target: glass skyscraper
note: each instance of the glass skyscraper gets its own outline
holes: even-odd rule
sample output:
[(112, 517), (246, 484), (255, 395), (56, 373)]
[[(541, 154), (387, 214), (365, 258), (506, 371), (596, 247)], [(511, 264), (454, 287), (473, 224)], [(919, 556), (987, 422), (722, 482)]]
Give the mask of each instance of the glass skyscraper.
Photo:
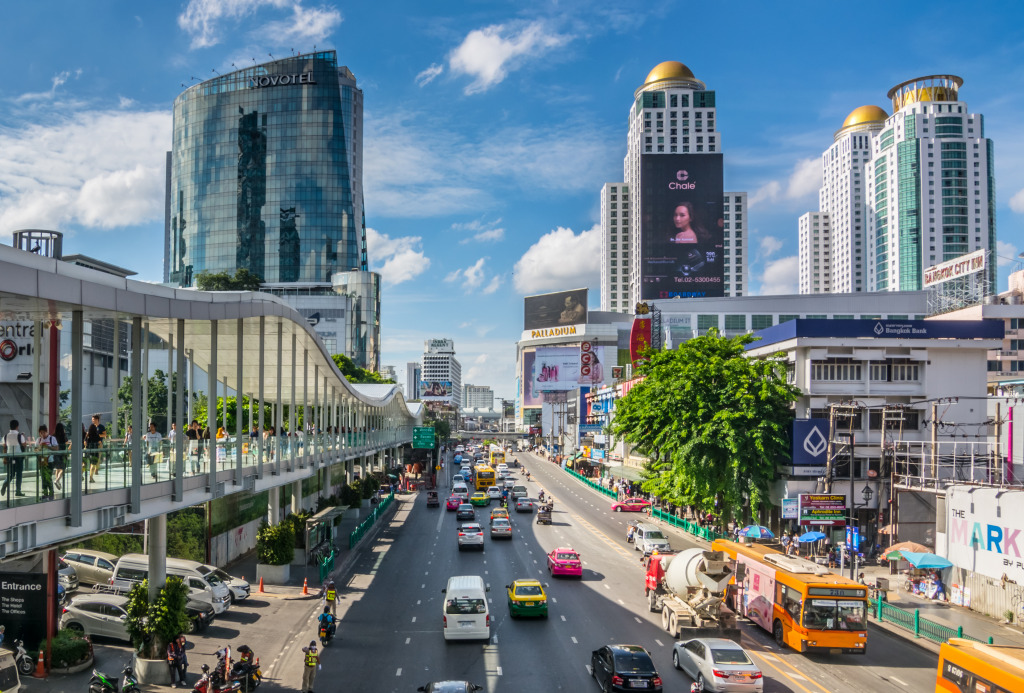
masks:
[(362, 93), (348, 67), (339, 66), (334, 50), (281, 59), (232, 72), (190, 87), (176, 98), (173, 109), (173, 148), (170, 156), (167, 194), (165, 282), (192, 287), (199, 272), (230, 272), (245, 268), (269, 284), (303, 282), (330, 284), (332, 273), (367, 269), (362, 189)]

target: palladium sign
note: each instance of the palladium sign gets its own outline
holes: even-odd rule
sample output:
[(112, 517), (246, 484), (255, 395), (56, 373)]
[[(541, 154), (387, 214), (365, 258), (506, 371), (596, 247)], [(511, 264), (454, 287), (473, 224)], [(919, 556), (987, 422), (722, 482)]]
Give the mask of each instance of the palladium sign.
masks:
[(249, 79), (249, 88), (261, 88), (273, 86), (291, 85), (298, 84), (316, 84), (312, 71), (300, 74), (282, 75), (272, 75), (254, 76)]

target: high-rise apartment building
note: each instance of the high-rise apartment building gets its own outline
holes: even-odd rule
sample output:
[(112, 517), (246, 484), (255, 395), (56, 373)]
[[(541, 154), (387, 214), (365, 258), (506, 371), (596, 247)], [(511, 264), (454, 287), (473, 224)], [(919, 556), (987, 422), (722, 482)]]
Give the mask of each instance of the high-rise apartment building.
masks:
[(360, 368), (379, 369), (379, 278), (368, 272), (362, 185), (362, 92), (349, 68), (339, 65), (334, 50), (279, 59), (218, 76), (185, 89), (174, 101), (172, 142), (165, 198), (165, 281), (185, 287), (194, 286), (200, 272), (233, 274), (241, 268), (260, 278), (263, 290), (277, 294), (308, 318), (329, 349), (347, 353)]
[(657, 64), (634, 94), (634, 102), (630, 110), (626, 157), (624, 161), (624, 182), (605, 184), (601, 196), (602, 256), (601, 285), (601, 310), (631, 312), (639, 301), (742, 295), (746, 289), (747, 250), (744, 241), (747, 223), (746, 193), (724, 193), (722, 143), (717, 130), (716, 95), (681, 62), (670, 61)]
[(406, 388), (405, 393), (406, 399), (411, 401), (415, 400), (419, 400), (419, 388), (422, 370), (420, 362), (407, 362), (406, 371)]
[(485, 386), (481, 386), (466, 384), (463, 389), (464, 395), (463, 409), (470, 409), (492, 410), (494, 407), (494, 394), (492, 388)]
[(450, 339), (430, 339), (425, 342), (419, 391), (420, 400), (438, 402), (450, 405), (457, 409), (462, 407), (462, 394), (461, 365), (455, 357), (454, 341)]
[[(963, 79), (950, 75), (933, 75), (902, 82), (889, 91), (893, 112), (891, 116), (878, 106), (863, 106), (853, 111), (836, 134), (834, 143), (822, 154), (823, 182), (819, 197), (820, 216), (804, 215), (800, 220), (800, 293), (922, 290), (925, 268), (979, 250), (994, 252), (996, 240), (992, 141), (985, 137), (983, 115), (971, 113), (958, 94)], [(989, 261), (982, 283), (990, 294), (995, 288), (996, 262)]]

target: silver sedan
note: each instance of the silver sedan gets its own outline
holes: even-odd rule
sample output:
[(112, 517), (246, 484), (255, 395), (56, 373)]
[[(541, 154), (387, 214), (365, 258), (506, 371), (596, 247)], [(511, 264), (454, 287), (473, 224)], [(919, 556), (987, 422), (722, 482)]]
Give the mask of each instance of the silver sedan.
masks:
[(744, 649), (738, 644), (728, 639), (716, 638), (700, 638), (691, 640), (675, 642), (673, 650), (673, 664), (677, 669), (681, 669), (691, 677), (702, 691), (762, 693), (764, 685), (764, 680), (761, 672)]

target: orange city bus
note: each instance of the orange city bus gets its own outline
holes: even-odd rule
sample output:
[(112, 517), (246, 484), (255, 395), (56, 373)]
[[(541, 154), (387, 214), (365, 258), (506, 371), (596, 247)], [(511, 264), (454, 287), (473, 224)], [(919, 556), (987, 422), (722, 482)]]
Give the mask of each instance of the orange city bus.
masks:
[(496, 485), (496, 473), (494, 469), (486, 464), (479, 464), (474, 467), (475, 490), (480, 491), (486, 491), (490, 487)]
[(1024, 691), (1024, 647), (986, 644), (959, 638), (951, 638), (948, 642), (941, 645), (935, 692), (977, 693), (1012, 693)]
[(742, 583), (730, 589), (733, 609), (771, 633), (780, 646), (787, 645), (800, 652), (856, 653), (865, 654), (867, 645), (867, 590), (866, 586), (833, 573), (811, 561), (799, 557), (786, 555), (775, 547), (762, 544), (749, 544), (719, 539), (713, 542), (711, 549), (724, 552), (737, 562), (737, 575), (742, 570)]

